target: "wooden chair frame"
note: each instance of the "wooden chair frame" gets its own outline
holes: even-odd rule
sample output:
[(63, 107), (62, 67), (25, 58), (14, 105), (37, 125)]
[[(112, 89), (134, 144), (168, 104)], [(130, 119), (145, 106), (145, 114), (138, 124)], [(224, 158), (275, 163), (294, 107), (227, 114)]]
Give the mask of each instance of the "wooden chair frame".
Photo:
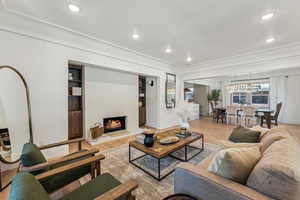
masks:
[[(66, 172), (66, 171), (74, 169), (84, 165), (91, 164), (92, 166), (91, 170), (92, 178), (95, 177), (95, 166), (99, 166), (97, 167), (96, 168), (96, 172), (99, 176), (101, 172), (100, 167), (100, 161), (104, 159), (105, 159), (105, 155), (99, 154), (80, 161), (65, 165), (49, 171), (36, 175), (37, 180), (41, 180), (52, 176), (55, 175)], [(133, 180), (129, 180), (96, 198), (96, 200), (110, 200), (117, 199), (126, 194), (129, 194), (130, 199), (134, 199), (134, 198), (131, 194), (131, 192), (137, 188), (138, 186), (137, 182)], [(36, 167), (36, 169), (41, 169), (37, 167)]]
[[(91, 171), (90, 173), (92, 178), (95, 178), (97, 174), (98, 176), (100, 173), (100, 156), (102, 159), (106, 158), (102, 155), (97, 157), (99, 159), (97, 160), (93, 160), (96, 154), (100, 151), (97, 149), (91, 149), (89, 150), (75, 153), (71, 154), (58, 158), (39, 164), (28, 167), (24, 166), (20, 163), (19, 171), (23, 171), (30, 172), (48, 168), (48, 167), (64, 162), (88, 156), (92, 156), (88, 158), (69, 164), (67, 164), (61, 167), (52, 170), (50, 171), (54, 171), (61, 168), (67, 170), (68, 170), (69, 165), (74, 165), (78, 167), (86, 165), (86, 164), (91, 164)], [(40, 150), (44, 150), (56, 147), (77, 143), (78, 145), (78, 151), (82, 151), (82, 142), (86, 140), (82, 138), (77, 139), (69, 140), (68, 140), (42, 146), (39, 147)], [(47, 174), (48, 172), (48, 171), (44, 173), (42, 174)], [(89, 163), (85, 162), (90, 161)]]

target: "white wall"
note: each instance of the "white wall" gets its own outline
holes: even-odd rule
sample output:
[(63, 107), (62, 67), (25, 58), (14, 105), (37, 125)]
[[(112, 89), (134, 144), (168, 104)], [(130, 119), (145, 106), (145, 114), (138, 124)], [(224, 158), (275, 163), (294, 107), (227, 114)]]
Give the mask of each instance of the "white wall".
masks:
[(86, 66), (85, 69), (86, 78), (85, 83), (85, 111), (86, 133), (89, 133), (89, 128), (93, 126), (97, 122), (102, 122), (103, 118), (110, 117), (123, 116), (127, 116), (127, 130), (130, 132), (134, 132), (138, 130), (138, 75), (115, 71), (107, 69), (89, 66)]
[(293, 124), (300, 124), (300, 108), (299, 104), (300, 100), (300, 87), (299, 89), (300, 83), (300, 74), (298, 75), (292, 75), (288, 76), (287, 80), (286, 103), (285, 107), (286, 111), (286, 114), (284, 120), (285, 122)]
[[(158, 83), (157, 78), (153, 77), (146, 77), (146, 118), (146, 125), (152, 127), (157, 128), (158, 114), (158, 100), (157, 96), (158, 88)], [(150, 81), (153, 81), (153, 86), (151, 86), (147, 83)]]
[[(3, 11), (0, 6), (0, 42), (2, 49), (0, 56), (1, 65), (10, 65), (16, 67), (25, 77), (28, 83), (31, 94), (34, 142), (39, 145), (52, 143), (68, 139), (68, 100), (67, 96), (68, 92), (68, 62), (71, 60), (89, 64), (95, 66), (101, 66), (112, 69), (126, 71), (132, 73), (142, 73), (145, 75), (158, 77), (158, 100), (160, 104), (158, 110), (158, 128), (164, 128), (174, 125), (179, 121), (174, 109), (170, 110), (165, 108), (165, 86), (166, 72), (174, 73), (175, 69), (171, 65), (119, 48), (107, 45), (96, 40), (70, 31), (63, 30), (57, 27), (25, 17), (22, 17)], [(180, 81), (177, 81), (178, 87), (177, 98), (179, 98), (180, 90)], [(47, 154), (55, 155), (55, 151)]]

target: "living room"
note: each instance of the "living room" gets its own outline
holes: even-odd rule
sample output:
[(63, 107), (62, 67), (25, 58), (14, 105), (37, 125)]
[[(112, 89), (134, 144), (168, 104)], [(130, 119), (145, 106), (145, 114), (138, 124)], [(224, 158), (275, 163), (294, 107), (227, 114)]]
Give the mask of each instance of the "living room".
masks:
[[(0, 55), (0, 140), (1, 199), (120, 199), (248, 199), (276, 199), (295, 200), (300, 198), (299, 144), (300, 130), (299, 84), (300, 80), (300, 56), (299, 1), (248, 1), (244, 2), (192, 1), (188, 3), (180, 1), (89, 1), (75, 0), (36, 1), (1, 0), (0, 5), (0, 42), (3, 50)], [(36, 194), (29, 193), (34, 187)], [(23, 185), (24, 181), (33, 183)]]

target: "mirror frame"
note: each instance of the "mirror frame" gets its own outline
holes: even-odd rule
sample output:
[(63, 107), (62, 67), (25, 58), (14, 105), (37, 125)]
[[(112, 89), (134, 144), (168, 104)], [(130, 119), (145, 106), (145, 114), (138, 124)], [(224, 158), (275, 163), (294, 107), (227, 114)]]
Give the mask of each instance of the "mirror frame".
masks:
[[(0, 66), (0, 70), (4, 69), (8, 69), (16, 73), (22, 81), (25, 87), (26, 93), (27, 105), (28, 115), (29, 131), (30, 137), (29, 139), (30, 143), (33, 143), (33, 138), (32, 123), (31, 110), (30, 95), (28, 86), (26, 81), (25, 80), (25, 79), (21, 73), (13, 67), (9, 66)], [(19, 159), (16, 161), (9, 161), (5, 160), (0, 154), (0, 161), (6, 164), (11, 164), (15, 163), (19, 161)]]
[[(176, 74), (166, 73), (166, 77), (165, 92), (165, 97), (166, 107), (167, 109), (171, 109), (176, 107)], [(174, 98), (173, 106), (169, 106), (170, 102), (169, 104), (167, 96), (168, 95), (167, 90), (168, 92), (169, 78), (171, 75), (174, 79), (175, 85), (175, 100)]]

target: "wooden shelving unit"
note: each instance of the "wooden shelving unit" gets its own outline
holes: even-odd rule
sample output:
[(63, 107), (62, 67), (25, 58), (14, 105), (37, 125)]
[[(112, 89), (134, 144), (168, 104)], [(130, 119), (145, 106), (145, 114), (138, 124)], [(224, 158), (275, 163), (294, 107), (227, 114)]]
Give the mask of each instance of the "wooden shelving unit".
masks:
[(146, 122), (146, 77), (140, 76), (139, 77), (139, 126), (145, 126)]
[[(83, 87), (84, 89), (83, 76), (84, 71), (83, 66), (69, 64), (69, 71), (68, 92), (68, 126), (69, 134), (68, 132), (69, 139), (71, 139), (83, 137), (83, 110), (84, 94)], [(77, 94), (73, 94), (72, 88), (81, 88), (81, 95)]]

